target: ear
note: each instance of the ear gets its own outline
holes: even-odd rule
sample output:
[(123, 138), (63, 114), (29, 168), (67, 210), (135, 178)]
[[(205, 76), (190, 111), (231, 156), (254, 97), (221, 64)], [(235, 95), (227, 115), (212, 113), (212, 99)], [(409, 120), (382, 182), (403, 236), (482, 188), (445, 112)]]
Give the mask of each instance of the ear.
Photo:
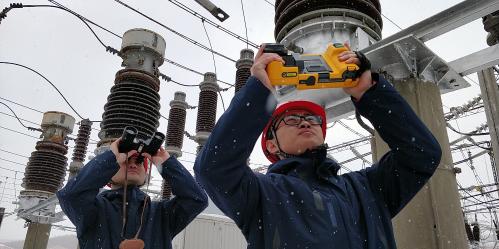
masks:
[(268, 151), (272, 154), (276, 154), (279, 150), (279, 149), (276, 143), (275, 139), (271, 139), (273, 140), (267, 140), (266, 143), (266, 147)]

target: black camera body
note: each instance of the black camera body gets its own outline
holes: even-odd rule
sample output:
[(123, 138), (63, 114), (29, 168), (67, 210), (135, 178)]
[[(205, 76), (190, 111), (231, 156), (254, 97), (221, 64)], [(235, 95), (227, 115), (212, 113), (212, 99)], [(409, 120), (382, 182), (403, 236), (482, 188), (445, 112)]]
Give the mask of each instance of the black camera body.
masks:
[(139, 156), (136, 161), (140, 164), (144, 158), (141, 154), (143, 153), (147, 153), (153, 156), (155, 155), (165, 139), (165, 135), (159, 132), (155, 132), (148, 140), (144, 140), (137, 138), (138, 132), (136, 128), (130, 126), (126, 126), (121, 137), (121, 140), (118, 146), (119, 153), (127, 153), (132, 150), (137, 150), (137, 153), (139, 153)]

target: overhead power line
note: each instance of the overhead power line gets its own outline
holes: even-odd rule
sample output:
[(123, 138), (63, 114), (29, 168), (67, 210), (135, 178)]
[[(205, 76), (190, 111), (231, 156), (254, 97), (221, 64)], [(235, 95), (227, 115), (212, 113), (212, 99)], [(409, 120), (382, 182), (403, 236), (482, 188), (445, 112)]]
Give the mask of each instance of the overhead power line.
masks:
[[(39, 113), (44, 114), (45, 112), (35, 109), (32, 107), (21, 104), (12, 100), (7, 99), (2, 97), (0, 97), (0, 100), (2, 100), (16, 105)], [(37, 124), (37, 123), (23, 119), (21, 117), (21, 120), (35, 124)], [(91, 130), (100, 131), (99, 129), (93, 128)], [(3, 113), (5, 115), (9, 115), (4, 113)]]
[(38, 128), (31, 127), (31, 126), (29, 127), (25, 125), (24, 124), (14, 111), (6, 104), (2, 102), (0, 102), (0, 104), (1, 104), (5, 106), (11, 111), (14, 116), (18, 121), (21, 125), (29, 130), (34, 131), (39, 131), (41, 132), (42, 130)]
[(0, 99), (11, 103), (22, 107), (36, 112), (43, 114), (44, 112), (25, 105), (20, 104), (11, 100), (6, 99), (2, 97), (0, 97)]
[(20, 134), (26, 136), (37, 139), (39, 139), (39, 137), (33, 136), (32, 135), (17, 131), (3, 126), (0, 126), (0, 129), (8, 130), (9, 131)]
[[(106, 28), (87, 18), (65, 6), (61, 4), (54, 0), (47, 0), (56, 5), (28, 5), (16, 4), (16, 8), (33, 7), (49, 7), (58, 9), (63, 10), (75, 16), (81, 20), (90, 30), (95, 37), (99, 42), (100, 44), (104, 46), (107, 52), (114, 54), (118, 54), (120, 52), (116, 49), (106, 45), (98, 36), (95, 32), (88, 24), (89, 23), (95, 26), (120, 39), (122, 39), (122, 37), (114, 32)], [(168, 63), (188, 71), (201, 75), (204, 75), (197, 71), (187, 67), (169, 59), (165, 58), (165, 62), (169, 62)], [(234, 85), (222, 80), (216, 80), (219, 82), (230, 86)], [(171, 80), (173, 83), (184, 86), (189, 86), (186, 84), (182, 84), (177, 81)], [(6, 16), (4, 15), (3, 19)], [(93, 121), (96, 122), (98, 121)]]
[(114, 1), (125, 7), (133, 11), (151, 21), (157, 24), (178, 36), (191, 43), (210, 52), (212, 52), (219, 56), (224, 58), (235, 63), (237, 61), (223, 54), (213, 50), (204, 45), (189, 37), (185, 35), (184, 35), (160, 22), (147, 15), (128, 5), (119, 0)]
[(16, 63), (4, 61), (0, 61), (0, 64), (4, 64), (13, 65), (27, 69), (33, 72), (41, 77), (51, 85), (59, 94), (63, 99), (69, 106), (81, 119), (86, 119), (81, 116), (69, 102), (59, 89), (49, 80), (43, 75), (37, 71), (27, 66)]
[[(111, 34), (120, 39), (122, 39), (122, 36), (118, 35), (114, 32), (113, 32), (106, 28), (73, 11), (67, 7), (59, 3), (54, 0), (48, 0), (51, 2), (62, 8), (64, 10), (76, 16), (85, 23), (85, 24), (91, 31), (101, 44), (106, 50), (106, 51), (119, 56), (119, 51), (116, 49), (103, 43), (102, 41), (96, 34), (93, 30), (86, 22), (90, 23)], [(180, 68), (197, 74), (203, 76), (204, 74), (181, 64), (166, 58), (164, 58), (164, 61)], [(200, 84), (189, 84), (181, 83), (175, 80), (168, 76), (161, 74), (160, 77), (165, 81), (174, 83), (181, 86), (188, 87), (198, 87)], [(234, 85), (224, 81), (216, 79), (219, 82), (228, 85), (232, 87)], [(210, 51), (213, 52), (215, 51)]]
[[(27, 122), (33, 124), (34, 124), (40, 127), (42, 125), (35, 122), (27, 120), (22, 118), (18, 118), (19, 119), (25, 122)], [(16, 118), (14, 115), (11, 115), (7, 113), (1, 112), (0, 113), (0, 114), (15, 118)], [(89, 138), (90, 141), (94, 143), (100, 142), (99, 141)], [(41, 132), (42, 132), (42, 130), (37, 128), (33, 128), (31, 129), (36, 129)], [(76, 138), (70, 137), (69, 135), (67, 136), (73, 140)]]
[(256, 43), (249, 41), (247, 36), (246, 34), (246, 39), (245, 39), (241, 36), (229, 30), (214, 22), (195, 11), (178, 1), (174, 0), (167, 0), (176, 6), (180, 8), (194, 16), (198, 18), (202, 21), (205, 22), (237, 39), (255, 48), (256, 48), (260, 47)]
[[(244, 7), (243, 0), (240, 0), (241, 5), (242, 13), (244, 24), (246, 39), (247, 41), (248, 39), (248, 32), (245, 13)], [(247, 42), (247, 47), (248, 49), (248, 45), (249, 45)]]

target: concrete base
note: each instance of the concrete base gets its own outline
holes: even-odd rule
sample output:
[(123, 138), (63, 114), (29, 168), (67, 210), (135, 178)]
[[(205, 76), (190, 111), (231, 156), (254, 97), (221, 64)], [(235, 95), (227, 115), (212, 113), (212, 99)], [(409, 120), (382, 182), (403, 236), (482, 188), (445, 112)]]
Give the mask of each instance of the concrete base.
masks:
[[(441, 163), (433, 176), (425, 186), (414, 198), (393, 220), (394, 230), (398, 249), (463, 249), (468, 248), (464, 227), (464, 221), (460, 205), (456, 179), (452, 164), (452, 160), (439, 89), (435, 84), (423, 82), (417, 79), (408, 79), (408, 80), (393, 82), (396, 88), (434, 135), (440, 144), (443, 152)], [(373, 160), (378, 161), (389, 149), (385, 142), (376, 134), (373, 149)]]
[(45, 249), (47, 248), (49, 236), (50, 236), (51, 226), (50, 224), (30, 223), (28, 227), (28, 229), (23, 249)]

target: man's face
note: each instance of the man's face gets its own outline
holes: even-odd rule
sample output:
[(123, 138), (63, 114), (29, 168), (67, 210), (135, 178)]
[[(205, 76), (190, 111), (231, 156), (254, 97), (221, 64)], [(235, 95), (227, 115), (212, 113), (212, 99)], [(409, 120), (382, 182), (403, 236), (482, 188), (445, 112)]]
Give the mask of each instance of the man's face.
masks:
[[(144, 184), (145, 182), (146, 175), (145, 170), (142, 163), (137, 163), (136, 161), (136, 157), (131, 157), (128, 161), (128, 177), (127, 181), (128, 181), (127, 185), (134, 185), (138, 186)], [(127, 162), (120, 164), (120, 169), (111, 179), (114, 184), (117, 185), (123, 186), (125, 181), (125, 173)]]
[[(275, 124), (276, 134), (281, 150), (286, 153), (296, 155), (302, 154), (308, 149), (312, 149), (324, 143), (324, 140), (321, 126), (319, 120), (313, 118), (313, 114), (306, 111), (295, 110), (289, 111), (279, 118)], [(267, 149), (274, 154), (279, 151), (276, 140), (275, 139), (267, 141)]]

